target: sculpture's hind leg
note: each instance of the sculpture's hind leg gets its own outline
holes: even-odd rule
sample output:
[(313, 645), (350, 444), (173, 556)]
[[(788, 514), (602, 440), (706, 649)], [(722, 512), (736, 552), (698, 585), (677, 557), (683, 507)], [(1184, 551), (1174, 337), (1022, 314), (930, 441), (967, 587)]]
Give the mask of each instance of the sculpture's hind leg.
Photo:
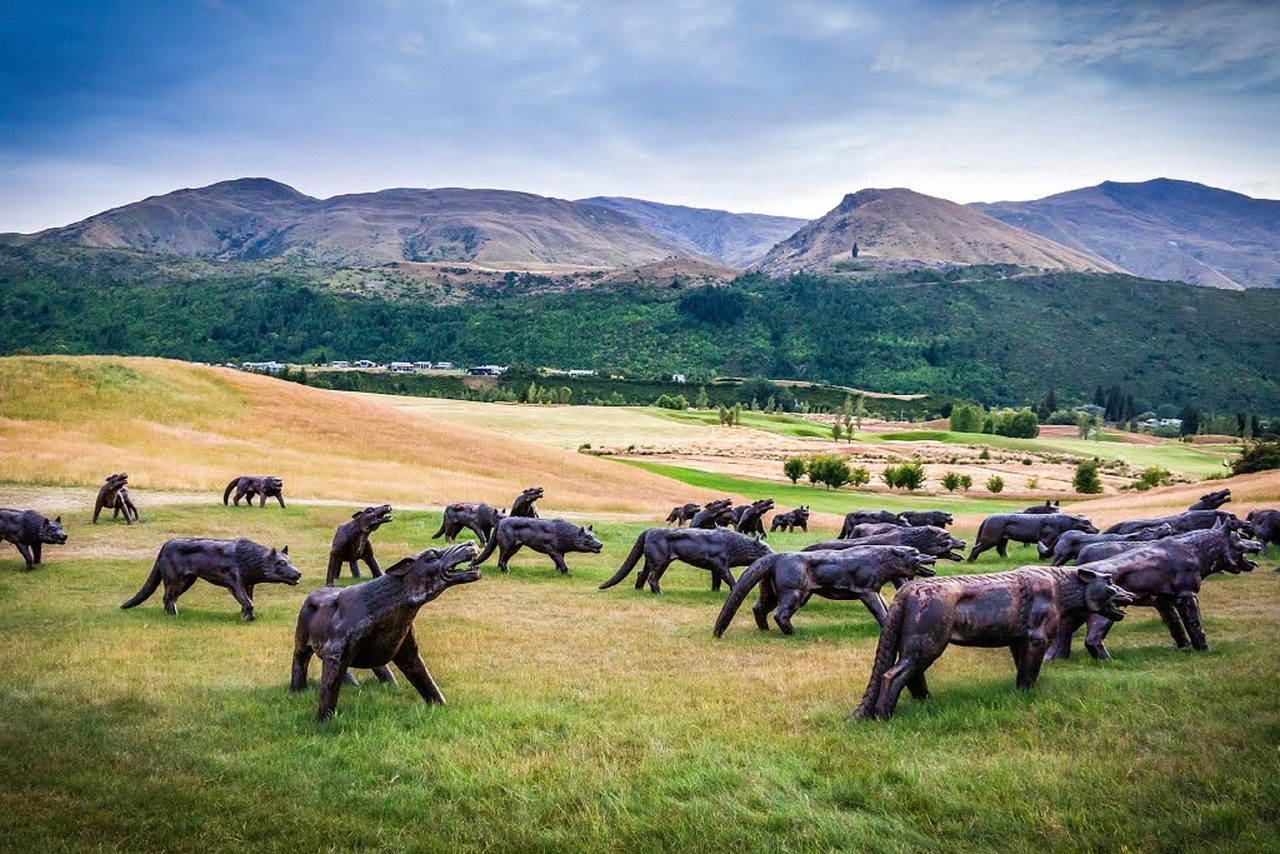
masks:
[(881, 720), (888, 720), (894, 713), (900, 694), (904, 688), (916, 675), (916, 665), (913, 659), (904, 657), (888, 669), (882, 677), (881, 686), (874, 710), (875, 717)]
[(339, 693), (348, 669), (348, 664), (339, 657), (322, 657), (322, 670), (319, 693), (318, 720), (323, 721), (330, 719), (335, 714)]
[(660, 579), (670, 565), (670, 561), (663, 561), (655, 562), (647, 580), (652, 594), (661, 594), (660, 583)]
[(165, 590), (163, 598), (166, 613), (172, 616), (177, 615), (176, 600), (193, 585), (198, 578), (193, 574), (174, 579), (164, 578), (164, 584)]
[(1026, 638), (1011, 644), (1011, 649), (1017, 670), (1016, 683), (1017, 688), (1021, 690), (1027, 690), (1033, 687), (1038, 678), (1039, 670), (1044, 658), (1046, 643), (1042, 640), (1034, 638)]
[(499, 546), (499, 553), (498, 568), (505, 573), (509, 572), (508, 562), (512, 556), (520, 550), (522, 544), (516, 543), (504, 544)]
[(411, 629), (393, 660), (398, 667), (427, 703), (445, 704), (445, 699), (430, 674), (419, 652), (414, 633)]
[(388, 665), (377, 666), (370, 669), (379, 682), (385, 684), (396, 685), (396, 680)]
[(306, 687), (309, 664), (314, 652), (308, 644), (295, 647), (292, 666), (290, 686), (290, 692), (295, 693), (303, 691)]
[(779, 593), (779, 600), (774, 620), (785, 635), (794, 635), (794, 629), (790, 620), (791, 615), (802, 607), (807, 598), (801, 590), (789, 589)]
[(759, 586), (759, 597), (752, 609), (757, 626), (761, 630), (768, 630), (769, 626), (767, 621), (768, 615), (778, 606), (778, 597), (774, 580), (770, 577), (764, 577)]
[(1004, 558), (1008, 557), (1007, 553), (1008, 539), (1002, 537), (997, 544), (996, 549), (1000, 557)]

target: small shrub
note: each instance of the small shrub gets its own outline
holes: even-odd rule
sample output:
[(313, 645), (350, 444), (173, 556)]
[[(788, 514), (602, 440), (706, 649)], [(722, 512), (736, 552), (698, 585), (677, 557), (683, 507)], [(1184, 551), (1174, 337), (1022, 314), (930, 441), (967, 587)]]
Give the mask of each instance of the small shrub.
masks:
[(1280, 441), (1260, 441), (1246, 444), (1242, 453), (1231, 465), (1232, 473), (1237, 475), (1275, 469), (1280, 468)]
[(917, 462), (912, 462), (903, 464), (898, 467), (898, 485), (905, 488), (909, 491), (913, 491), (921, 486), (925, 479), (925, 473), (922, 465)]
[(966, 492), (970, 490), (973, 485), (973, 480), (971, 476), (966, 474), (960, 476), (960, 480), (959, 482), (962, 489)]
[(859, 466), (851, 469), (850, 474), (850, 484), (856, 487), (867, 485), (870, 481), (870, 474), (868, 469), (864, 466)]
[(1152, 466), (1142, 470), (1132, 487), (1139, 491), (1145, 491), (1155, 487), (1172, 485), (1173, 479), (1168, 469), (1160, 466)]
[(808, 467), (804, 459), (800, 457), (790, 457), (785, 460), (783, 466), (784, 475), (788, 477), (793, 484), (797, 483), (800, 477), (806, 473)]
[(1087, 494), (1095, 494), (1103, 492), (1103, 488), (1098, 475), (1098, 462), (1094, 460), (1085, 460), (1078, 464), (1072, 481), (1073, 487), (1078, 493)]
[(849, 483), (851, 474), (847, 461), (843, 456), (832, 454), (820, 454), (812, 456), (808, 462), (808, 472), (811, 482), (824, 484), (830, 489), (837, 489)]
[(952, 471), (946, 471), (941, 478), (941, 483), (948, 492), (953, 492), (961, 486), (961, 476)]
[(998, 493), (1002, 491), (1004, 487), (1004, 483), (1003, 478), (997, 475), (994, 475), (987, 479), (986, 486), (987, 490), (992, 493)]
[(990, 460), (991, 456), (990, 452), (988, 448), (984, 447), (981, 451), (979, 455), (979, 460)]

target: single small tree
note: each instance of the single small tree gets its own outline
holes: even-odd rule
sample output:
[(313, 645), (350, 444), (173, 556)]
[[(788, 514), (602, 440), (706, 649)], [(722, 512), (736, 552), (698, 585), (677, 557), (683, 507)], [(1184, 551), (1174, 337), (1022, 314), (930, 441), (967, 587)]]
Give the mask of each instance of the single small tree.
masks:
[(839, 442), (843, 435), (843, 424), (837, 419), (831, 426), (833, 441)]
[(719, 424), (723, 426), (729, 426), (731, 423), (731, 416), (730, 411), (723, 403), (718, 406), (718, 412)]
[(898, 485), (905, 488), (909, 491), (913, 491), (921, 486), (925, 479), (925, 473), (922, 465), (918, 462), (902, 463), (898, 468)]
[(967, 474), (960, 475), (959, 483), (962, 489), (966, 492), (970, 490), (973, 485), (973, 480), (971, 476)]
[(808, 468), (810, 480), (815, 483), (823, 483), (830, 489), (837, 489), (849, 483), (852, 476), (846, 459), (842, 456), (834, 454), (817, 454), (809, 460)]
[(987, 479), (986, 486), (987, 490), (992, 493), (998, 493), (1002, 491), (1004, 487), (1004, 483), (1003, 478), (997, 475), (993, 475)]
[(730, 426), (737, 426), (741, 424), (742, 407), (740, 403), (735, 403), (731, 411), (731, 419)]
[(1087, 494), (1094, 494), (1101, 493), (1103, 489), (1098, 473), (1098, 462), (1094, 460), (1084, 460), (1078, 464), (1072, 481), (1073, 487), (1078, 493)]
[(946, 471), (941, 478), (941, 483), (946, 490), (953, 493), (961, 484), (961, 480), (960, 475), (952, 471)]
[(709, 398), (706, 391), (705, 386), (701, 386), (695, 400), (695, 405), (697, 409), (704, 410), (709, 408)]
[(867, 485), (870, 481), (870, 474), (868, 469), (864, 466), (858, 466), (851, 469), (850, 474), (850, 484), (856, 487)]
[(783, 470), (785, 475), (790, 479), (793, 484), (797, 483), (800, 477), (806, 473), (807, 467), (805, 460), (797, 456), (788, 458), (784, 461)]

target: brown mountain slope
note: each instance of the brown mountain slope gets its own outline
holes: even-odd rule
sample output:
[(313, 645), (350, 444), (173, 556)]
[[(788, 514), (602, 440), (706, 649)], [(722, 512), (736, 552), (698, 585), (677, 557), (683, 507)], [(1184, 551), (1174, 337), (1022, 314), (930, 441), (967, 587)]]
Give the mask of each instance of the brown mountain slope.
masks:
[(1013, 227), (959, 204), (900, 188), (896, 189), (867, 189), (846, 196), (838, 206), (774, 248), (758, 267), (770, 275), (786, 275), (796, 270), (823, 271), (832, 269), (838, 261), (853, 260), (851, 250), (855, 242), (859, 247), (858, 261), (871, 266), (878, 262), (920, 262), (926, 264), (1009, 264), (1038, 268), (1118, 272), (1119, 268), (1097, 256), (1057, 244), (1047, 238)]

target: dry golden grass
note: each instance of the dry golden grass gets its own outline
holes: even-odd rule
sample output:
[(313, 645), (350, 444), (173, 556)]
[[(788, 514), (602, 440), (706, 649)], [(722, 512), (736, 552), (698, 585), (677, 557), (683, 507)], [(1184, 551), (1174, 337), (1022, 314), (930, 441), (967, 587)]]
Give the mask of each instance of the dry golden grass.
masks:
[(1251, 509), (1280, 507), (1280, 471), (1268, 471), (1220, 480), (1183, 484), (1140, 492), (1128, 492), (1118, 495), (1112, 495), (1072, 504), (1071, 511), (1087, 515), (1102, 528), (1127, 519), (1156, 517), (1175, 514), (1184, 511), (1204, 494), (1229, 487), (1232, 494), (1232, 501), (1222, 508), (1244, 518)]
[(52, 485), (97, 485), (108, 472), (125, 470), (136, 488), (220, 492), (232, 477), (242, 474), (274, 474), (286, 480), (286, 498), (322, 498), (434, 506), (462, 499), (504, 504), (525, 487), (537, 484), (547, 489), (544, 507), (627, 513), (651, 512), (653, 507), (714, 497), (624, 465), (495, 434), (468, 424), (401, 412), (375, 399), (316, 389), (226, 369), (155, 359), (92, 357), (14, 357), (0, 359), (0, 460), (6, 481)]

